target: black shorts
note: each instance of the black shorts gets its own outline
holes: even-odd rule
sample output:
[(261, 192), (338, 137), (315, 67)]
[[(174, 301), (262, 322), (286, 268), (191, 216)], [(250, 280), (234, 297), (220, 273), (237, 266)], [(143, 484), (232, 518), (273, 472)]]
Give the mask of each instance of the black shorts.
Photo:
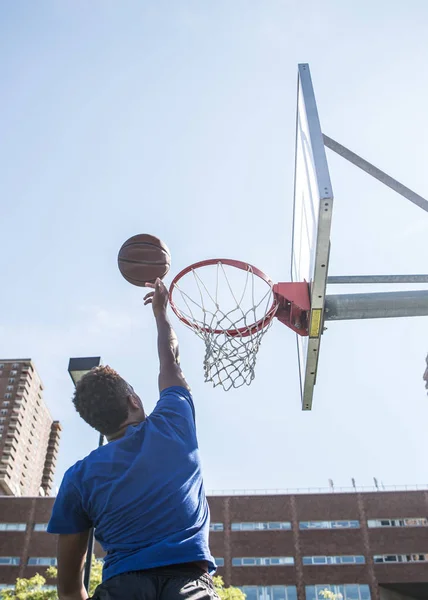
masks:
[(175, 565), (125, 573), (116, 576), (99, 585), (95, 591), (92, 600), (204, 600), (219, 599), (214, 587), (212, 577), (197, 566), (187, 565)]

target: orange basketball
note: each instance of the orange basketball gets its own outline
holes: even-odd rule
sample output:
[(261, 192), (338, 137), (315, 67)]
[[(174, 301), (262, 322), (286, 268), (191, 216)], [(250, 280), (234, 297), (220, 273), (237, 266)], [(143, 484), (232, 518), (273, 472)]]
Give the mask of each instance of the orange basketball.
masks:
[(157, 277), (162, 279), (168, 273), (171, 262), (171, 256), (168, 247), (157, 237), (147, 234), (139, 234), (132, 237), (125, 242), (120, 249), (118, 256), (118, 266), (121, 273), (126, 280), (134, 285), (142, 287), (148, 282), (154, 283)]

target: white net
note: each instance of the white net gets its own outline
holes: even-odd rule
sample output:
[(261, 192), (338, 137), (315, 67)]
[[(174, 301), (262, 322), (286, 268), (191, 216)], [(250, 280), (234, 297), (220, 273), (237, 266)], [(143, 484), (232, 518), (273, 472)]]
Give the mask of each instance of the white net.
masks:
[(270, 325), (276, 310), (276, 306), (271, 282), (267, 282), (256, 275), (250, 265), (245, 265), (245, 270), (218, 261), (214, 264), (192, 269), (175, 284), (172, 290), (174, 309), (178, 315), (205, 342), (205, 352), (204, 365), (205, 381), (212, 382), (214, 387), (221, 385), (224, 390), (249, 385), (254, 378), (257, 354), (263, 337)]

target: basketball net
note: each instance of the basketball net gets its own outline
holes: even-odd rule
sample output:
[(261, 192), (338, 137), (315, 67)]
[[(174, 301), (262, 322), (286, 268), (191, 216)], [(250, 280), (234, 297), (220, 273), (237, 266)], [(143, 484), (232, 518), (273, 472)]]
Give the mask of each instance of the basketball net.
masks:
[[(203, 268), (190, 268), (187, 273), (171, 286), (170, 298), (175, 295), (172, 307), (181, 320), (189, 327), (204, 341), (205, 347), (204, 367), (205, 381), (212, 382), (213, 386), (222, 386), (225, 391), (250, 384), (254, 378), (257, 355), (262, 340), (272, 321), (276, 308), (271, 282), (267, 279), (261, 280), (259, 275), (255, 274), (253, 266), (245, 264), (246, 269), (239, 267), (241, 275), (239, 285), (240, 289), (236, 289), (236, 268), (219, 260), (210, 262), (211, 271), (215, 268), (215, 273), (211, 273), (209, 288)], [(263, 285), (260, 294), (260, 280)], [(193, 290), (192, 296), (188, 288)], [(178, 307), (177, 296), (180, 301)]]

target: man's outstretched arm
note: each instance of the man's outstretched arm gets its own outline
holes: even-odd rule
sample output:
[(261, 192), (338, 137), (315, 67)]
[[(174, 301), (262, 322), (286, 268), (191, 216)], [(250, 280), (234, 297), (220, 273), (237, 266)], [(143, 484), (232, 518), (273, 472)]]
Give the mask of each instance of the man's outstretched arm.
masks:
[(147, 294), (144, 299), (144, 305), (152, 304), (153, 311), (157, 325), (158, 337), (158, 351), (160, 364), (159, 381), (159, 392), (169, 387), (179, 386), (190, 389), (181, 370), (179, 358), (179, 351), (178, 340), (167, 315), (168, 297), (168, 290), (160, 279), (157, 279), (156, 284), (146, 283), (146, 286), (154, 288), (154, 291)]
[(88, 596), (83, 585), (83, 573), (88, 543), (89, 531), (75, 534), (60, 534), (58, 540), (58, 578), (57, 583), (58, 593), (60, 600), (86, 600)]

